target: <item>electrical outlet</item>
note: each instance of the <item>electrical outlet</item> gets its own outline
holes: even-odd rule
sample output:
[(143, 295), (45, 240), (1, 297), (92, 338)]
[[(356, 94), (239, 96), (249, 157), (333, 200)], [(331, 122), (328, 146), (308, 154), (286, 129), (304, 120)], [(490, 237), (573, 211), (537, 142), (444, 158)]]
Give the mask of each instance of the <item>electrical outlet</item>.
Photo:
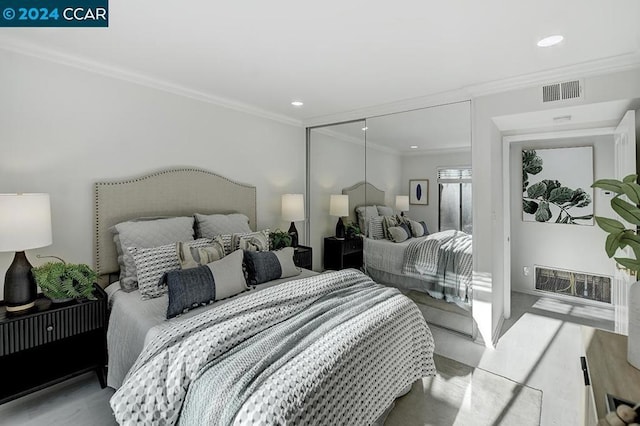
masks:
[(530, 267), (526, 266), (524, 267), (523, 268), (523, 272), (524, 276), (529, 276), (530, 272)]

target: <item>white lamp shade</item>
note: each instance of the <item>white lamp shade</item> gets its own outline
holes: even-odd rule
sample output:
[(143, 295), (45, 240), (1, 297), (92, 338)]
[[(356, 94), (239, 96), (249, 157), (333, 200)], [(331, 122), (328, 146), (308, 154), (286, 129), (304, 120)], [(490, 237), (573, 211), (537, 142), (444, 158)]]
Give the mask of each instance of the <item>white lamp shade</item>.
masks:
[(396, 206), (396, 210), (401, 211), (408, 211), (409, 209), (409, 196), (405, 195), (397, 195), (395, 204)]
[(35, 193), (26, 193), (22, 194), (0, 194), (0, 251), (20, 251), (52, 245), (52, 233), (50, 199), (49, 194)]
[(330, 196), (330, 216), (336, 216), (343, 217), (349, 215), (349, 200), (348, 195), (334, 195), (336, 194)]
[(305, 215), (304, 200), (303, 194), (282, 194), (282, 216), (284, 220), (293, 222), (296, 221), (301, 221), (305, 219)]

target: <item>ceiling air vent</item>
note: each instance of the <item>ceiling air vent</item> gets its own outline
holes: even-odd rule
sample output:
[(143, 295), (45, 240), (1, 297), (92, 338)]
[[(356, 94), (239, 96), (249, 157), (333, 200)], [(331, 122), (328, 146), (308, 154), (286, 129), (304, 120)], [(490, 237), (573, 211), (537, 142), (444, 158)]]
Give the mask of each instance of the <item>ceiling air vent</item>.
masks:
[(579, 99), (583, 97), (583, 91), (582, 82), (579, 80), (570, 81), (550, 84), (542, 87), (543, 103), (575, 99)]

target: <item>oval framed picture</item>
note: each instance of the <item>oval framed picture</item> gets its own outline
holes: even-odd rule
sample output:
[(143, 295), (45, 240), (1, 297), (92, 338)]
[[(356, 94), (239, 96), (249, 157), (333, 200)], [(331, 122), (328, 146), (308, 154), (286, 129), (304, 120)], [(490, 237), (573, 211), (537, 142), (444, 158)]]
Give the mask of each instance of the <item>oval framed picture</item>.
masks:
[(420, 179), (416, 180), (409, 180), (409, 198), (410, 204), (415, 205), (428, 205), (429, 191), (429, 179)]

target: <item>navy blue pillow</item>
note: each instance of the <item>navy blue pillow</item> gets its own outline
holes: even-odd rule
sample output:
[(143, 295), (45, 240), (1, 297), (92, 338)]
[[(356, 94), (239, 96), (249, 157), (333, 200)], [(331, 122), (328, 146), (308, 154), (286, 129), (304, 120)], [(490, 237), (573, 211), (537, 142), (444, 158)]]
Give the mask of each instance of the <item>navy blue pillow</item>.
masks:
[(398, 226), (402, 228), (406, 231), (408, 237), (406, 238), (412, 238), (412, 233), (407, 223), (401, 222)]
[(282, 268), (278, 259), (274, 253), (266, 251), (261, 252), (257, 251), (244, 251), (244, 261), (247, 271), (247, 282), (251, 285), (255, 285), (280, 278), (282, 274)]
[(429, 235), (429, 232), (426, 224), (425, 221), (420, 221), (419, 223), (423, 226), (424, 230), (424, 234), (422, 235), (426, 236)]
[(166, 272), (161, 279), (161, 283), (166, 283), (168, 290), (168, 297), (169, 301), (167, 309), (167, 319), (172, 318), (194, 308), (206, 305), (216, 300), (216, 290), (215, 281), (211, 270), (208, 266), (205, 265), (194, 268), (181, 270), (177, 270)]

